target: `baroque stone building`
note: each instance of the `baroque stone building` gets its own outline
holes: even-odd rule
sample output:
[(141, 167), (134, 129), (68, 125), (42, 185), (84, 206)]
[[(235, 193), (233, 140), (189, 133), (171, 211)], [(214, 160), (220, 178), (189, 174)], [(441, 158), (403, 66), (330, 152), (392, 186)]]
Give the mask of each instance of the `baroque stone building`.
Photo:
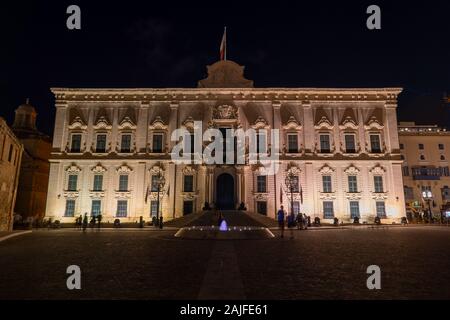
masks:
[[(233, 62), (224, 60), (208, 66), (208, 78), (198, 81), (198, 88), (132, 89), (104, 89), (52, 88), (56, 101), (56, 120), (50, 166), (50, 177), (46, 216), (66, 222), (73, 222), (73, 217), (83, 213), (94, 214), (102, 213), (105, 222), (118, 218), (124, 221), (138, 221), (140, 215), (147, 219), (157, 211), (156, 179), (159, 173), (165, 177), (165, 183), (162, 187), (160, 207), (165, 220), (202, 210), (205, 203), (225, 209), (235, 209), (242, 203), (247, 210), (274, 217), (278, 206), (290, 207), (290, 194), (285, 185), (285, 175), (291, 172), (300, 184), (293, 190), (294, 210), (331, 221), (335, 217), (349, 222), (354, 215), (372, 222), (376, 214), (386, 221), (398, 221), (405, 213), (405, 208), (396, 114), (398, 88), (341, 89), (337, 88), (255, 88), (252, 81), (245, 79), (243, 72), (244, 68)], [(169, 153), (177, 142), (170, 139), (171, 133), (178, 128), (192, 129), (195, 121), (201, 121), (203, 130), (210, 128), (230, 128), (280, 130), (281, 149), (278, 156), (281, 169), (276, 175), (266, 175), (260, 165), (248, 163), (237, 165), (176, 164)], [(273, 152), (269, 137), (260, 135), (264, 148), (258, 152)]]
[(401, 156), (404, 161), (403, 166), (403, 176), (406, 205), (410, 214), (410, 218), (417, 218), (420, 213), (428, 210), (429, 206), (423, 196), (423, 192), (431, 191), (432, 198), (430, 204), (431, 210), (434, 217), (439, 218), (441, 213), (450, 209), (450, 173), (449, 169), (450, 149), (450, 132), (435, 125), (418, 125), (413, 122), (400, 122), (399, 127), (399, 135)]
[(20, 105), (16, 110), (15, 115), (15, 119), (12, 128), (13, 132), (17, 136), (24, 147), (24, 151), (21, 164), (20, 174), (15, 212), (21, 216), (22, 220), (33, 219), (43, 219), (45, 215), (45, 211), (47, 196), (49, 173), (49, 160), (51, 149), (51, 138), (37, 130), (36, 123), (37, 114), (35, 109), (27, 100), (25, 104)]
[(0, 231), (11, 231), (13, 226), (13, 221), (14, 207), (16, 200), (18, 182), (19, 178), (20, 166), (23, 148), (20, 142), (8, 126), (5, 120), (0, 117)]

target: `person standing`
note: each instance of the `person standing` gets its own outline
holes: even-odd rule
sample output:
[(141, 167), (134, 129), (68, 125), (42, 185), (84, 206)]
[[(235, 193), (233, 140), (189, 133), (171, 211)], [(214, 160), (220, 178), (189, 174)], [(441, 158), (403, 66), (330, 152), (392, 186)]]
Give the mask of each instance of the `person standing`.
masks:
[(87, 213), (85, 213), (84, 216), (82, 224), (83, 230), (83, 232), (85, 232), (88, 225), (88, 220)]
[(99, 231), (101, 227), (102, 216), (100, 213), (97, 217), (97, 225)]
[(279, 211), (278, 209), (277, 218), (279, 227), (281, 231), (281, 238), (284, 238), (285, 219), (285, 213), (283, 205), (281, 205)]

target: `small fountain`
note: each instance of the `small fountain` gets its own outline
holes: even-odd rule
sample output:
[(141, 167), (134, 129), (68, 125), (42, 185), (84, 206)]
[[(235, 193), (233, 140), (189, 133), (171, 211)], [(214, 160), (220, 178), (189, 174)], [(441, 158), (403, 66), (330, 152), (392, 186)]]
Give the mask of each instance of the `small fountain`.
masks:
[(222, 231), (228, 231), (228, 227), (226, 222), (227, 221), (223, 220), (222, 221), (220, 224), (219, 230)]

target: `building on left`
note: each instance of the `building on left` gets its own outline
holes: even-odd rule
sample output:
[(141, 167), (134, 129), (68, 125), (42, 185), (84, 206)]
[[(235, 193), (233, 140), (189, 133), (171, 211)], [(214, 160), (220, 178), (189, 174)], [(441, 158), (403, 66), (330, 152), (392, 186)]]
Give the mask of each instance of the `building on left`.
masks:
[(47, 197), (49, 174), (49, 160), (51, 149), (51, 138), (47, 135), (39, 131), (36, 124), (37, 117), (37, 113), (33, 105), (30, 104), (29, 99), (25, 103), (19, 106), (15, 112), (15, 119), (12, 128), (13, 132), (23, 145), (24, 151), (21, 163), (21, 173), (19, 179), (17, 198), (15, 206), (15, 210), (18, 220), (29, 223), (42, 220), (45, 215), (45, 210)]
[(22, 153), (23, 153), (23, 146), (13, 132), (8, 126), (5, 120), (0, 116), (0, 231), (11, 231), (13, 226), (13, 218), (16, 199)]

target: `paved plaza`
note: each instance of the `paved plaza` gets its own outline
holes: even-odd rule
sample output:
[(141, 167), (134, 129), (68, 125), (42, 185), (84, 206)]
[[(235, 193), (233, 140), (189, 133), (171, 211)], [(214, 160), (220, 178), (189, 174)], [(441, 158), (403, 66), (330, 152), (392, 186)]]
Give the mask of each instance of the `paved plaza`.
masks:
[[(450, 299), (450, 227), (429, 226), (384, 226), (377, 228), (351, 227), (318, 228), (294, 232), (294, 239), (280, 238), (277, 230), (272, 229), (275, 239), (254, 240), (190, 240), (174, 238), (175, 228), (160, 231), (152, 228), (119, 230), (113, 229), (89, 230), (85, 233), (74, 229), (38, 230), (0, 242), (0, 299)], [(70, 265), (78, 265), (81, 269), (82, 290), (68, 290), (66, 286), (66, 268)], [(229, 213), (224, 216), (230, 225), (265, 225), (264, 221), (242, 213)], [(381, 269), (381, 290), (370, 290), (365, 286), (368, 275), (365, 271), (369, 265), (378, 265)], [(209, 225), (215, 223), (215, 218), (210, 215), (201, 215), (194, 220), (188, 219), (177, 223), (191, 225)]]

